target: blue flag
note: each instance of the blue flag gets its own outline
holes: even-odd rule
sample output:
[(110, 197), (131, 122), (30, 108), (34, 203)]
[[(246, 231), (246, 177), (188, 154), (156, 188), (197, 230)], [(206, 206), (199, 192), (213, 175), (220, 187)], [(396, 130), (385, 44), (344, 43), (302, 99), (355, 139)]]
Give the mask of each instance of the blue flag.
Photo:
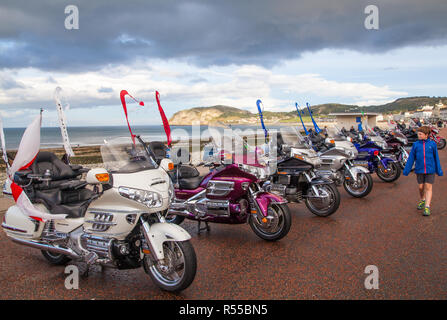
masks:
[(321, 132), (321, 130), (316, 123), (312, 115), (312, 111), (311, 111), (309, 103), (306, 103), (307, 107), (309, 111), (310, 116), (314, 126), (316, 132), (319, 133)]
[[(295, 103), (295, 104), (297, 111), (297, 112), (299, 116), (303, 127), (306, 134), (307, 136), (309, 133), (306, 128), (304, 124), (302, 119), (301, 114), (299, 107), (297, 103)], [(302, 112), (304, 115), (304, 110)]]
[(268, 132), (264, 124), (263, 117), (263, 115), (262, 110), (260, 105), (262, 102), (259, 98), (256, 103), (257, 105), (259, 116), (260, 117), (261, 125), (264, 131), (265, 135), (265, 139), (267, 140), (268, 134)]

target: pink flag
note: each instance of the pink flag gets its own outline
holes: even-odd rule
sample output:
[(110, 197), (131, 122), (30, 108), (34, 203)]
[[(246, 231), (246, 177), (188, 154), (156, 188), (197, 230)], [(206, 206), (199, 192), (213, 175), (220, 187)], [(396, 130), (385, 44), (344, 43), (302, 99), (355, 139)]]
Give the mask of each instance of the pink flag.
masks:
[[(128, 119), (127, 104), (126, 106), (125, 96), (127, 95), (135, 101), (138, 102), (135, 98), (130, 95), (126, 90), (121, 90), (120, 95), (120, 97), (123, 108), (126, 118), (126, 119), (133, 143), (135, 144), (135, 136), (132, 132), (130, 124)], [(140, 100), (139, 104), (140, 106), (144, 106), (144, 102)]]
[(160, 116), (161, 116), (164, 128), (167, 138), (167, 142), (168, 146), (170, 146), (172, 141), (170, 129), (170, 126), (168, 120), (160, 103), (159, 95), (160, 97), (160, 95), (158, 91), (157, 90), (155, 94), (156, 96), (156, 100), (158, 105)]
[[(23, 170), (31, 166), (35, 159), (40, 149), (40, 133), (42, 114), (40, 113), (29, 126), (28, 126), (23, 135), (14, 161), (8, 171), (9, 176), (12, 181), (15, 173), (20, 170)], [(21, 187), (15, 183), (13, 181), (11, 185), (11, 190), (18, 207), (26, 214), (32, 218), (41, 221), (53, 219), (64, 219), (67, 215), (52, 215), (39, 210), (35, 208)]]

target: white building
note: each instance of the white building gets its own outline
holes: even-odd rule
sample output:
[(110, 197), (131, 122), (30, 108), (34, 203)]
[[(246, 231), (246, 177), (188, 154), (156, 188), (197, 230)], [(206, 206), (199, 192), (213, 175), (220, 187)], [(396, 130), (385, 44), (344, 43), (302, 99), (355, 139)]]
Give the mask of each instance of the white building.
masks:
[(364, 127), (366, 123), (370, 128), (376, 126), (377, 119), (378, 113), (371, 113), (365, 112), (362, 116), (362, 113), (358, 112), (352, 113), (332, 113), (328, 116), (336, 116), (336, 123), (339, 128), (344, 127), (349, 130), (353, 126), (356, 130), (358, 127), (358, 125), (361, 121)]

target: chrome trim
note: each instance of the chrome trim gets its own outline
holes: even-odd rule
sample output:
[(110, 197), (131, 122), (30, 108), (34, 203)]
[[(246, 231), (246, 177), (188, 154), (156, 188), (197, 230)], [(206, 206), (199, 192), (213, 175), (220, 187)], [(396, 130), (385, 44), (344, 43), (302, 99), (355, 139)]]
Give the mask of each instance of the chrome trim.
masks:
[(207, 184), (206, 190), (207, 195), (218, 196), (227, 196), (230, 192), (234, 190), (234, 183), (235, 182), (231, 181), (210, 180)]
[(71, 249), (67, 248), (63, 248), (50, 245), (31, 240), (26, 240), (14, 238), (11, 238), (12, 241), (16, 243), (34, 248), (59, 254), (63, 254), (68, 256), (74, 259), (78, 259), (81, 257)]
[(150, 186), (154, 186), (154, 185), (166, 183), (166, 181), (164, 180), (161, 180), (153, 182)]
[(93, 225), (92, 226), (88, 231), (94, 231), (103, 232), (107, 231), (110, 227), (117, 225), (118, 224), (112, 221), (114, 216), (112, 213), (104, 212), (98, 212), (100, 211), (94, 212), (90, 211), (89, 213), (94, 214), (94, 216), (93, 220), (86, 220), (85, 223), (89, 223)]
[(107, 258), (112, 259), (112, 251), (111, 253), (113, 239), (88, 234), (84, 234), (80, 236), (80, 241), (83, 248), (88, 251), (92, 251), (102, 256)]
[(19, 232), (23, 233), (27, 233), (27, 231), (25, 230), (20, 229), (9, 226), (3, 223), (2, 224), (1, 226), (5, 229), (7, 229), (11, 231)]
[(146, 213), (146, 212), (139, 210), (130, 210), (132, 211), (124, 210), (108, 209), (96, 208), (95, 208), (88, 209), (87, 213), (121, 213), (130, 214), (134, 213), (135, 214)]

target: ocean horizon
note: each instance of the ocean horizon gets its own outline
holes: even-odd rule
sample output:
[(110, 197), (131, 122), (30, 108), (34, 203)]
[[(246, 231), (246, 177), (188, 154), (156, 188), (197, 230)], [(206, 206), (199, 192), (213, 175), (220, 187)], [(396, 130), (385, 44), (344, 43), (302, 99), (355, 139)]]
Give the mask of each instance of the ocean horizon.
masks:
[[(102, 145), (105, 140), (110, 140), (116, 138), (129, 136), (129, 131), (127, 126), (71, 126), (67, 128), (71, 147)], [(134, 134), (142, 136), (147, 141), (166, 141), (166, 137), (164, 129), (162, 125), (137, 125), (131, 127)], [(63, 147), (61, 132), (59, 127), (41, 127), (41, 148), (54, 148)], [(4, 128), (6, 148), (8, 150), (16, 150), (20, 143), (23, 134), (26, 128)], [(198, 138), (197, 129), (193, 132), (193, 127), (189, 125), (183, 126), (173, 125), (171, 128), (171, 135), (173, 140), (177, 140), (187, 135), (194, 138)], [(241, 125), (232, 125), (232, 128), (259, 130), (261, 126)], [(209, 127), (205, 125), (200, 127), (200, 135)], [(272, 129), (277, 126), (268, 126)]]

